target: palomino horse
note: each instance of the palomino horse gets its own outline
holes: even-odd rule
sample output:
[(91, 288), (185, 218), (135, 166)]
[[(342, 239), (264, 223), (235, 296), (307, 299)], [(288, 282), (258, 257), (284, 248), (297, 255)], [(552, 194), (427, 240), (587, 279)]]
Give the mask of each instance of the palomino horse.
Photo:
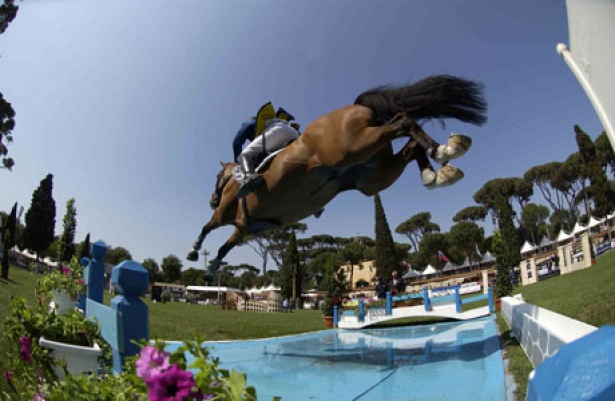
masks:
[[(358, 96), (353, 105), (340, 108), (313, 121), (298, 138), (279, 153), (263, 171), (264, 184), (255, 192), (242, 199), (236, 197), (240, 185), (232, 178), (233, 163), (223, 164), (223, 169), (218, 175), (217, 190), (221, 189), (220, 202), (209, 222), (204, 226), (187, 259), (196, 260), (204, 239), (209, 232), (221, 226), (234, 225), (235, 231), (218, 252), (209, 267), (210, 272), (215, 272), (228, 252), (248, 234), (260, 232), (278, 226), (299, 221), (318, 212), (340, 192), (356, 189), (369, 197), (389, 187), (399, 178), (408, 163), (417, 160), (424, 184), (431, 188), (450, 185), (462, 178), (464, 174), (446, 162), (464, 154), (471, 145), (470, 137), (452, 134), (447, 144), (441, 145), (426, 134), (419, 124), (432, 119), (452, 118), (481, 126), (486, 120), (486, 105), (480, 84), (452, 76), (431, 76), (408, 86), (375, 88)], [(399, 152), (394, 153), (392, 140), (403, 137), (409, 138)], [(436, 173), (429, 161), (429, 157), (445, 165)]]

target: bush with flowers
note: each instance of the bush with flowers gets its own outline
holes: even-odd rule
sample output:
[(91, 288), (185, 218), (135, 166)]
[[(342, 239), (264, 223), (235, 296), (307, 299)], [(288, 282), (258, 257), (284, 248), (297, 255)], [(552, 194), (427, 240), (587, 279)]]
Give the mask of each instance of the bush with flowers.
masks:
[[(218, 367), (218, 359), (210, 356), (210, 349), (202, 345), (203, 341), (199, 339), (195, 341), (186, 342), (174, 352), (170, 353), (164, 350), (165, 344), (161, 342), (143, 345), (139, 356), (128, 358), (123, 372), (117, 375), (110, 373), (101, 376), (89, 375), (68, 375), (63, 382), (42, 380), (21, 393), (21, 397), (5, 394), (8, 400), (16, 399), (71, 401), (77, 399), (87, 401), (138, 400), (163, 401), (224, 400), (250, 401), (257, 399), (255, 388), (246, 385), (246, 375), (233, 370), (229, 371)], [(11, 381), (17, 376), (13, 373)], [(186, 356), (190, 355), (191, 362)]]
[(85, 292), (85, 283), (82, 277), (82, 267), (76, 257), (73, 257), (68, 266), (62, 266), (60, 269), (45, 275), (39, 282), (37, 288), (38, 292), (47, 296), (53, 290), (61, 291), (69, 294), (74, 299), (76, 299), (77, 295)]
[[(117, 375), (111, 372), (111, 353), (109, 347), (99, 334), (98, 324), (87, 319), (78, 311), (70, 311), (65, 315), (50, 312), (42, 301), (36, 306), (29, 306), (23, 298), (15, 297), (13, 301), (10, 316), (6, 319), (3, 336), (6, 352), (3, 356), (4, 376), (7, 390), (0, 393), (0, 399), (9, 400), (143, 400), (256, 400), (256, 390), (246, 385), (246, 374), (219, 368), (219, 360), (210, 356), (210, 348), (203, 346), (203, 340), (198, 338), (194, 341), (186, 342), (174, 352), (165, 351), (165, 343), (158, 341), (153, 344), (142, 342), (140, 355), (127, 359), (122, 373)], [(37, 344), (41, 336), (54, 341), (68, 342), (79, 345), (91, 345), (95, 340), (103, 350), (103, 375), (72, 375), (65, 370), (66, 378), (58, 382), (54, 369), (55, 363), (49, 350)]]
[(32, 399), (41, 392), (42, 387), (47, 383), (51, 383), (57, 380), (55, 371), (56, 363), (53, 358), (50, 350), (39, 345), (39, 339), (43, 337), (49, 340), (83, 346), (91, 346), (96, 342), (103, 350), (103, 361), (110, 365), (111, 357), (111, 349), (101, 337), (98, 324), (93, 321), (86, 319), (84, 315), (78, 311), (70, 311), (66, 314), (58, 314), (51, 312), (41, 296), (38, 305), (30, 306), (23, 297), (15, 297), (12, 301), (10, 313), (5, 321), (2, 338), (4, 346), (3, 364), (7, 370), (3, 373), (11, 393), (3, 394), (4, 399)]

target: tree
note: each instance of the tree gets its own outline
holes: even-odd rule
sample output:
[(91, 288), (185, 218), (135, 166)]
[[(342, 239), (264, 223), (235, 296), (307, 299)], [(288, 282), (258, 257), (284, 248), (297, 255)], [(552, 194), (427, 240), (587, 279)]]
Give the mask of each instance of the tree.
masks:
[(415, 252), (419, 252), (419, 245), (424, 235), (428, 233), (439, 232), (441, 227), (438, 224), (431, 222), (431, 216), (430, 212), (423, 212), (415, 215), (398, 225), (394, 232), (407, 236), (410, 241)]
[(283, 298), (289, 298), (294, 301), (297, 297), (297, 294), (301, 294), (303, 273), (299, 261), (299, 256), (296, 241), (296, 236), (294, 232), (292, 232), (286, 249), (284, 253), (282, 266), (280, 269), (280, 280), (281, 294)]
[(126, 260), (132, 260), (132, 256), (130, 252), (125, 248), (120, 246), (115, 248), (110, 246), (108, 246), (106, 257), (106, 262), (111, 264), (115, 266)]
[(11, 171), (14, 164), (14, 160), (8, 156), (8, 148), (5, 143), (11, 143), (13, 140), (12, 131), (15, 125), (15, 112), (10, 103), (5, 100), (2, 93), (0, 93), (0, 155), (2, 163), (1, 167)]
[(492, 251), (496, 258), (496, 275), (494, 292), (496, 298), (501, 298), (510, 295), (512, 292), (512, 285), (510, 275), (512, 264), (509, 258), (509, 254), (505, 242), (498, 231), (496, 230), (493, 236), (492, 247)]
[[(158, 264), (154, 259), (150, 258), (146, 258), (142, 263), (142, 265), (149, 273), (150, 283), (152, 283), (156, 281), (160, 271), (160, 268)], [(201, 271), (201, 275), (202, 277), (202, 273)]]
[(351, 291), (354, 287), (354, 266), (364, 259), (364, 252), (365, 248), (361, 243), (357, 242), (350, 242), (341, 250), (342, 256), (345, 261), (350, 264), (349, 287)]
[(526, 235), (525, 240), (531, 240), (531, 243), (538, 244), (538, 239), (542, 237), (542, 234), (546, 228), (545, 220), (549, 217), (549, 210), (547, 206), (530, 203), (522, 210), (521, 217), (521, 224), (520, 224)]
[[(594, 212), (597, 217), (604, 217), (608, 215), (612, 209), (614, 204), (615, 193), (612, 192), (601, 163), (597, 156), (595, 146), (590, 137), (575, 124), (575, 135), (579, 150), (584, 162), (586, 174), (591, 184), (587, 190), (589, 197), (593, 200), (594, 206)], [(587, 211), (588, 217), (592, 215), (588, 209)]]
[(497, 220), (500, 235), (505, 244), (507, 255), (506, 263), (510, 269), (519, 264), (520, 256), (520, 247), (514, 222), (515, 213), (509, 199), (519, 196), (517, 185), (517, 181), (513, 179), (493, 179), (488, 182), (474, 194), (474, 200), (492, 211)]
[(171, 254), (164, 258), (161, 265), (165, 281), (170, 282), (175, 282), (181, 279), (182, 273), (182, 264), (179, 258), (175, 255)]
[(7, 281), (9, 277), (9, 252), (12, 247), (15, 246), (16, 239), (17, 217), (17, 201), (13, 206), (11, 212), (8, 216), (4, 223), (0, 228), (1, 237), (3, 244), (3, 257), (2, 262), (1, 277)]
[(460, 211), (454, 216), (452, 220), (457, 223), (464, 221), (471, 222), (484, 221), (487, 215), (487, 211), (484, 207), (480, 206), (470, 206), (465, 208)]
[(90, 239), (90, 235), (89, 232), (86, 236), (85, 240), (79, 245), (79, 260), (80, 260), (85, 257), (86, 258), (91, 258), (91, 253), (90, 255), (91, 249)]
[(595, 144), (596, 155), (602, 166), (605, 173), (607, 173), (608, 166), (610, 167), (611, 175), (615, 178), (615, 153), (608, 137), (605, 131), (603, 131), (594, 142)]
[(387, 278), (391, 276), (391, 272), (398, 269), (400, 265), (400, 260), (398, 260), (394, 242), (391, 233), (381, 201), (379, 194), (374, 195), (375, 215), (375, 236), (376, 258), (375, 262), (378, 274), (386, 280)]
[[(187, 286), (189, 285), (202, 286), (206, 284), (204, 279), (204, 275), (202, 270), (193, 268), (189, 268), (181, 273), (181, 280), (180, 280), (182, 284)], [(151, 271), (150, 276), (151, 278)], [(151, 260), (153, 259), (148, 259)]]
[(77, 221), (76, 220), (75, 198), (72, 198), (67, 201), (66, 208), (66, 212), (63, 218), (63, 232), (60, 238), (57, 259), (60, 262), (69, 262), (75, 253), (75, 247), (74, 241)]
[[(10, 170), (11, 170), (14, 165), (14, 160), (8, 156), (8, 149), (5, 144), (11, 143), (13, 140), (12, 131), (15, 126), (15, 112), (10, 103), (4, 99), (3, 93), (0, 93), (0, 156), (2, 163), (0, 169), (4, 168)], [(18, 8), (15, 4), (14, 0), (4, 0), (4, 3), (0, 7), (0, 34), (4, 33), (17, 14)]]
[(30, 207), (26, 214), (25, 219), (26, 225), (24, 233), (24, 243), (27, 248), (37, 253), (37, 259), (41, 252), (45, 251), (54, 239), (54, 235), (56, 208), (54, 200), (52, 196), (53, 186), (53, 174), (48, 174), (40, 183), (39, 187), (34, 191)]
[(483, 243), (484, 237), (484, 230), (476, 224), (472, 222), (461, 222), (451, 227), (449, 233), (450, 239), (453, 244), (463, 250), (464, 256), (472, 260), (473, 256), (478, 245)]
[[(282, 255), (287, 246), (290, 237), (290, 233), (303, 232), (307, 231), (307, 225), (304, 223), (297, 222), (272, 229), (256, 234), (247, 237), (246, 243), (263, 259), (263, 274), (267, 274), (267, 263), (269, 256), (274, 262), (279, 270), (282, 265)], [(256, 244), (254, 246), (252, 242)]]
[(4, 0), (4, 4), (0, 5), (0, 34), (4, 33), (10, 24), (16, 16), (18, 11), (18, 6), (16, 6), (14, 0)]

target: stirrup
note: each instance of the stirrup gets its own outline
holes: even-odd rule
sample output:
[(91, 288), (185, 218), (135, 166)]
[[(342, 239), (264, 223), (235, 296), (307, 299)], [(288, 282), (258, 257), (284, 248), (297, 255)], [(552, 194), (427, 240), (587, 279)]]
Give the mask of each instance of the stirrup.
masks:
[(264, 181), (261, 174), (255, 174), (254, 175), (248, 176), (246, 180), (240, 187), (237, 193), (236, 198), (243, 198), (249, 194), (258, 190)]

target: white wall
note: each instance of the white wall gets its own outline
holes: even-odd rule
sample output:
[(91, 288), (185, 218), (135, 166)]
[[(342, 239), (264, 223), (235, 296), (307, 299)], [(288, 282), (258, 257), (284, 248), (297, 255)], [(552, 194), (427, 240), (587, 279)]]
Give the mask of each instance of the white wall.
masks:
[(539, 307), (516, 298), (504, 297), (501, 303), (501, 308), (503, 316), (533, 365), (535, 367), (551, 356), (564, 344), (571, 342), (598, 329), (587, 324)]

